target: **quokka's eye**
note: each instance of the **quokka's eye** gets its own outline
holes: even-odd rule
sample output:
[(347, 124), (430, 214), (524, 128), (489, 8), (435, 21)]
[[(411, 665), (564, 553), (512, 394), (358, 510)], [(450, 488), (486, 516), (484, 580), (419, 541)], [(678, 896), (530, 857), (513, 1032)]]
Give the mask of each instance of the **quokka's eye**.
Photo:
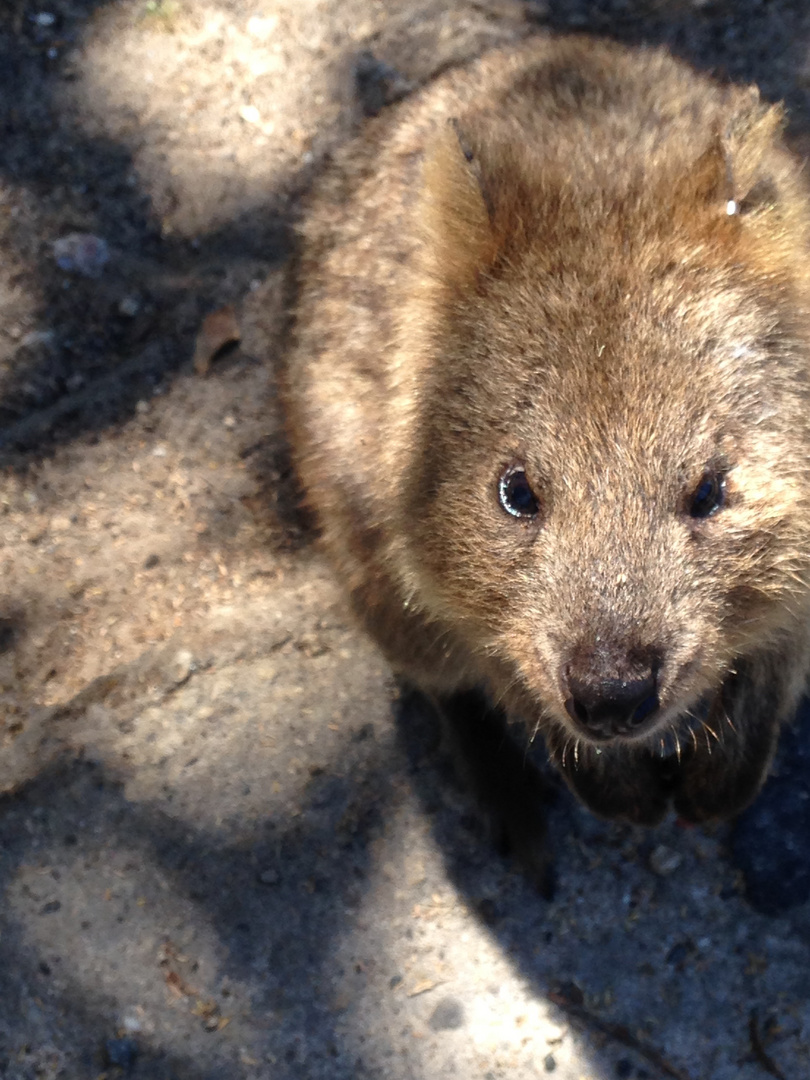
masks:
[(698, 519), (704, 519), (710, 517), (722, 508), (725, 502), (726, 488), (725, 476), (718, 472), (706, 472), (692, 494), (688, 506), (688, 510), (691, 517)]
[(498, 490), (500, 503), (504, 510), (511, 515), (518, 518), (534, 518), (539, 512), (539, 502), (530, 484), (522, 467), (518, 465), (507, 468), (500, 477)]

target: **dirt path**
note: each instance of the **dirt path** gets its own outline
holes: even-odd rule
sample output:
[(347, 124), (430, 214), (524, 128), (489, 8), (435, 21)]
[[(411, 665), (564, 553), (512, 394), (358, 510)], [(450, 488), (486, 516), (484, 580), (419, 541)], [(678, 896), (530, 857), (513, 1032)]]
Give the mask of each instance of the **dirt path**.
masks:
[[(365, 49), (403, 76), (382, 84), (367, 60), (366, 107), (490, 45), (550, 26), (669, 44), (700, 67), (758, 81), (769, 98), (787, 100), (796, 151), (807, 146), (809, 15), (796, 3), (469, 0), (453, 3), (363, 0), (51, 0), (40, 5), (11, 0), (0, 15), (0, 640), (0, 1078), (135, 1076), (151, 1080), (497, 1078), (749, 1080), (810, 1075), (810, 923), (806, 905), (766, 918), (745, 902), (726, 835), (666, 827), (649, 834), (600, 824), (562, 798), (552, 820), (561, 878), (554, 902), (542, 903), (492, 850), (436, 744), (430, 718), (416, 701), (399, 702), (384, 663), (348, 623), (339, 594), (294, 510), (275, 401), (274, 370), (284, 326), (284, 274), (297, 198), (328, 153), (361, 119), (353, 72)], [(242, 342), (201, 376), (190, 362), (203, 316), (232, 303)], [(58, 244), (75, 233), (97, 238), (82, 249)]]

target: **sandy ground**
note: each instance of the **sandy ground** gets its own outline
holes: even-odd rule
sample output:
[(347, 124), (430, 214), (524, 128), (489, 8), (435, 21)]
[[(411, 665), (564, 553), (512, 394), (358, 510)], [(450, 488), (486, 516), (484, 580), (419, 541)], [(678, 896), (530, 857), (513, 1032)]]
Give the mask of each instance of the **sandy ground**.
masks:
[[(561, 796), (551, 818), (560, 881), (553, 901), (543, 902), (496, 852), (453, 777), (424, 704), (400, 697), (382, 660), (349, 622), (341, 596), (296, 510), (275, 397), (275, 367), (284, 330), (284, 278), (297, 200), (335, 145), (349, 136), (381, 88), (373, 79), (359, 100), (353, 73), (364, 50), (399, 72), (388, 88), (396, 94), (486, 47), (531, 33), (574, 29), (667, 45), (703, 69), (760, 84), (766, 97), (787, 102), (795, 151), (808, 149), (810, 14), (800, 2), (520, 1), (215, 0), (9, 0), (0, 13), (0, 879), (0, 1078), (123, 1077), (159, 1080), (526, 1078), (554, 1074), (564, 1080), (748, 1080), (810, 1076), (810, 917), (800, 872), (810, 859), (790, 827), (806, 829), (808, 776), (798, 740), (779, 770), (794, 802), (769, 794), (741, 829), (639, 831), (600, 823)], [(191, 362), (203, 316), (231, 303), (242, 343), (200, 375)], [(764, 829), (766, 856), (787, 835), (798, 870), (785, 903), (787, 856), (765, 860), (754, 842)], [(58, 243), (76, 232), (98, 238), (87, 263), (70, 263)], [(759, 908), (748, 902), (740, 869), (758, 864)]]

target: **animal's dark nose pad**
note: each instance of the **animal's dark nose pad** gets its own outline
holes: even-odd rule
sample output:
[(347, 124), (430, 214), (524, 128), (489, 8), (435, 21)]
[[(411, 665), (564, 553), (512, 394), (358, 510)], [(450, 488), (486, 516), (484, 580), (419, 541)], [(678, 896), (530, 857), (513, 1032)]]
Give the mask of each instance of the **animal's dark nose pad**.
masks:
[(632, 680), (605, 678), (592, 680), (580, 678), (568, 671), (567, 682), (570, 695), (565, 703), (568, 713), (577, 724), (595, 737), (606, 738), (622, 735), (639, 734), (659, 709), (656, 672), (651, 669), (645, 677)]

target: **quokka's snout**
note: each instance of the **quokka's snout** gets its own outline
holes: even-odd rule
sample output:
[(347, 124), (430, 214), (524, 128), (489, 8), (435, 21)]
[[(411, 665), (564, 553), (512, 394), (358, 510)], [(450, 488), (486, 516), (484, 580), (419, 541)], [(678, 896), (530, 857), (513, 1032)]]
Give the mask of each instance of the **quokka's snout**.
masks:
[(564, 667), (562, 679), (566, 710), (576, 727), (595, 740), (607, 740), (623, 736), (637, 736), (649, 730), (659, 711), (659, 679), (660, 657), (656, 650), (636, 651), (620, 648), (615, 650), (601, 644), (597, 647), (578, 654)]

